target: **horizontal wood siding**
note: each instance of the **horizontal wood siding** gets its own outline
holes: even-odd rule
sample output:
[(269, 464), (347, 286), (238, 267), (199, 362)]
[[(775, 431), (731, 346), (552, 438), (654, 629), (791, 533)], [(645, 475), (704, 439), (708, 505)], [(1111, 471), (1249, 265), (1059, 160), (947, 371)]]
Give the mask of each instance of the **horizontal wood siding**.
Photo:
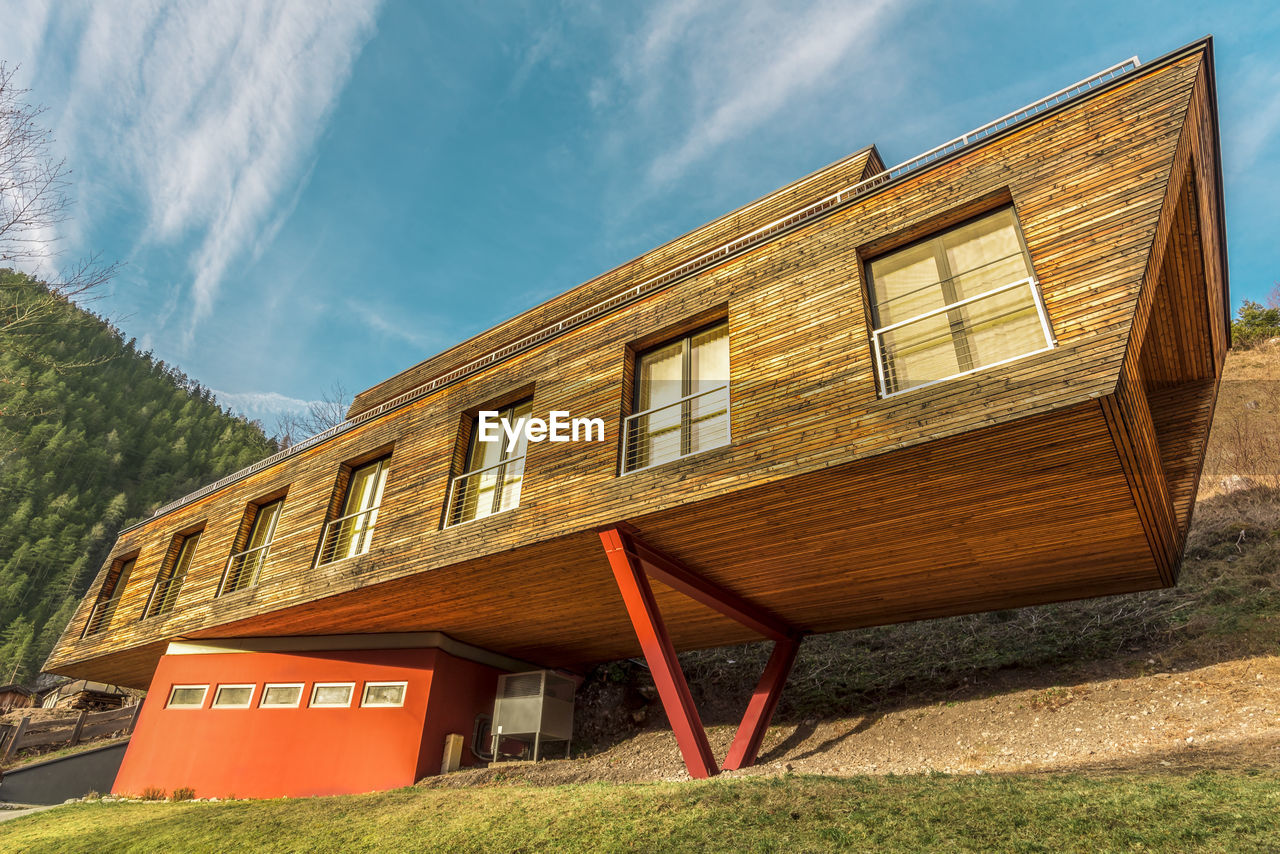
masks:
[[(99, 637), (75, 640), (89, 609), (83, 604), (47, 667), (85, 673), (103, 656), (142, 667), (165, 638), (263, 631), (303, 633), (362, 614), (388, 595), (417, 598), (394, 613), (483, 646), (515, 648), (527, 628), (526, 657), (581, 661), (630, 649), (630, 634), (611, 598), (594, 528), (621, 520), (667, 519), (672, 527), (696, 523), (742, 552), (783, 555), (783, 564), (744, 563), (699, 541), (679, 557), (699, 563), (699, 549), (740, 568), (718, 579), (732, 587), (787, 576), (784, 548), (795, 532), (743, 522), (751, 515), (809, 517), (806, 481), (859, 465), (861, 501), (909, 511), (888, 494), (903, 494), (903, 483), (876, 476), (881, 469), (911, 478), (894, 460), (925, 445), (1002, 455), (1001, 445), (953, 445), (966, 434), (989, 436), (1017, 421), (1044, 417), (1046, 428), (1061, 429), (1054, 412), (1087, 419), (1100, 440), (1056, 473), (1099, 527), (1094, 538), (1122, 557), (1110, 576), (1086, 547), (1082, 575), (1046, 558), (1046, 539), (1018, 551), (1016, 527), (973, 528), (958, 552), (919, 558), (959, 570), (987, 553), (1004, 561), (977, 594), (971, 580), (938, 587), (939, 598), (927, 605), (912, 592), (932, 580), (901, 561), (913, 544), (831, 534), (852, 529), (848, 510), (822, 521), (826, 566), (861, 566), (875, 584), (812, 589), (853, 597), (826, 623), (783, 596), (780, 606), (821, 629), (955, 611), (963, 603), (1029, 602), (1157, 584), (1143, 531), (1098, 400), (1114, 392), (1166, 198), (1203, 53), (1193, 50), (834, 212), (824, 218), (353, 430), (121, 536), (112, 557), (138, 549), (139, 563), (111, 628)], [(1060, 347), (998, 368), (887, 399), (876, 396), (860, 248), (1000, 195), (1013, 200)], [(730, 330), (733, 445), (639, 473), (618, 476), (618, 437), (627, 396), (628, 345), (727, 305)], [(530, 444), (520, 508), (486, 519), (440, 530), (461, 415), (534, 381), (534, 415), (557, 409), (606, 420), (608, 441), (595, 444)], [(360, 409), (508, 339), (617, 290), (816, 191), (802, 182), (728, 223), (718, 222), (554, 301), (362, 395)], [(342, 465), (392, 442), (395, 448), (372, 548), (368, 555), (317, 568), (312, 566)], [(248, 504), (288, 487), (288, 494), (260, 585), (216, 600), (213, 594)], [(142, 623), (136, 620), (173, 532), (208, 523), (172, 614)], [(927, 494), (973, 518), (983, 516), (984, 479), (970, 498), (947, 462), (932, 460), (946, 489)], [(691, 616), (685, 646), (733, 640), (735, 629)], [(533, 604), (558, 608), (556, 638), (545, 640), (527, 624)], [(819, 174), (833, 185), (868, 167), (866, 154)], [(1052, 515), (1019, 516), (1013, 495), (1000, 524), (1040, 526)], [(1076, 476), (1105, 476), (1124, 492), (1091, 489)], [(1031, 579), (1004, 596), (996, 580)], [(471, 628), (471, 613), (485, 615), (486, 631)], [(347, 625), (380, 625), (376, 615)]]

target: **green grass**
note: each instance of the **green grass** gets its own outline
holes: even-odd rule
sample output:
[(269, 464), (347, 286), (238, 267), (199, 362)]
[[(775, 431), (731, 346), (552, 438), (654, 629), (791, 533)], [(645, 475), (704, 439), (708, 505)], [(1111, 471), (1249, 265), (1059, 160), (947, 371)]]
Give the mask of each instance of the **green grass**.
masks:
[(1085, 777), (1076, 775), (1047, 776), (834, 778), (796, 776), (656, 784), (585, 784), (543, 788), (503, 785), (466, 789), (403, 789), (381, 794), (315, 799), (199, 803), (77, 804), (0, 824), (0, 851), (79, 852), (269, 851), (273, 852), (468, 851), (669, 851), (814, 852), (873, 848), (878, 851), (1252, 851), (1280, 849), (1280, 780), (1266, 772), (1203, 772), (1191, 775)]

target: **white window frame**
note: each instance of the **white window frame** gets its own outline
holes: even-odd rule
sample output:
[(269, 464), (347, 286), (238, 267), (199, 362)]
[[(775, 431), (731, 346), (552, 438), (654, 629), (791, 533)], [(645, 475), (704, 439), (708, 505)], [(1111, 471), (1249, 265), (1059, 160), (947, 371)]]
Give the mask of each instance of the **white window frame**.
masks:
[[(354, 699), (354, 694), (355, 682), (348, 681), (344, 682), (319, 682), (313, 683), (311, 692), (309, 698), (308, 708), (350, 708)], [(342, 704), (334, 703), (316, 703), (316, 696), (318, 689), (327, 687), (345, 687), (350, 689), (348, 695), (347, 702)]]
[[(209, 708), (224, 709), (247, 709), (252, 708), (256, 693), (257, 683), (220, 683), (216, 685), (213, 700)], [(248, 700), (244, 704), (219, 703), (219, 699), (224, 689), (239, 689), (247, 687), (250, 691)]]
[[(999, 216), (1006, 211), (1010, 213), (1020, 253), (1025, 261), (1029, 276), (992, 287), (983, 292), (890, 324), (872, 328), (871, 339), (879, 397), (885, 399), (927, 388), (1054, 350), (1058, 345), (1034, 268), (1033, 261), (1022, 230), (1021, 219), (1015, 206), (1010, 203), (938, 229), (921, 238), (880, 254), (865, 262), (866, 293), (872, 312), (871, 319), (872, 325), (879, 322), (874, 280), (871, 273), (872, 265), (880, 260), (923, 244), (933, 243), (948, 234), (978, 221)], [(883, 336), (887, 333), (933, 316), (947, 313), (981, 300), (1022, 287), (1028, 288), (1044, 338), (1044, 346), (990, 363), (964, 369), (949, 375), (904, 388), (890, 390), (883, 346)], [(935, 284), (941, 285), (965, 273), (954, 273)]]
[[(632, 473), (649, 470), (725, 447), (733, 445), (730, 376), (720, 385), (700, 391), (691, 391), (677, 400), (632, 413), (624, 418), (619, 475), (624, 476)], [(641, 419), (662, 410), (680, 407), (681, 421), (674, 427), (681, 443), (679, 454), (640, 465), (630, 465), (633, 437)], [(685, 421), (693, 401), (708, 398), (724, 393), (724, 440), (718, 444), (686, 452), (683, 447), (692, 435), (692, 421)], [(678, 343), (682, 346), (682, 385), (689, 390), (694, 384), (703, 381), (692, 376), (690, 354), (693, 339), (697, 336), (723, 326), (727, 338), (730, 330), (728, 316), (711, 323), (698, 327), (632, 355), (634, 373), (632, 395), (633, 405), (638, 406), (642, 386), (641, 365), (646, 356)]]
[[(407, 695), (407, 681), (374, 681), (365, 683), (362, 690), (361, 703), (361, 708), (399, 708), (404, 706)], [(400, 687), (403, 689), (399, 703), (372, 703), (368, 701), (369, 689), (377, 687)]]
[[(265, 683), (259, 698), (258, 708), (267, 709), (275, 709), (296, 708), (300, 707), (302, 698), (305, 692), (306, 683), (300, 682), (298, 683)], [(297, 698), (292, 704), (282, 703), (275, 703), (267, 704), (265, 701), (268, 691), (274, 688), (297, 688)]]
[[(202, 709), (208, 696), (209, 684), (173, 684), (171, 688), (165, 707), (167, 709)], [(198, 704), (174, 704), (173, 699), (177, 691), (183, 689), (200, 689), (202, 693)]]

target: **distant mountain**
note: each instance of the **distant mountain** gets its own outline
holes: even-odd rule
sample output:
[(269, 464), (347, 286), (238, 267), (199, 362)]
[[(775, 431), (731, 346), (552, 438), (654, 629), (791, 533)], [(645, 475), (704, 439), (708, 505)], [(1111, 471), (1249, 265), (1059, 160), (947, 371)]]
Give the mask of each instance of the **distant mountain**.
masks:
[[(0, 485), (0, 683), (33, 680), (107, 554), (119, 530), (168, 501), (272, 453), (276, 446), (258, 425), (221, 407), (209, 389), (143, 351), (106, 320), (59, 299), (49, 311), (50, 293), (42, 284), (11, 270), (0, 270)], [(37, 303), (42, 307), (33, 323), (4, 323)]]

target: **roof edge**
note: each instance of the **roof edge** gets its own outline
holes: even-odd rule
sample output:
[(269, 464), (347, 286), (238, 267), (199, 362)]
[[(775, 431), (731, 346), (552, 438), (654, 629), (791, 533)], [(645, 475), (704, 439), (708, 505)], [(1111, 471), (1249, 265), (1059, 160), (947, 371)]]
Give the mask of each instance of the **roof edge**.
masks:
[[(699, 273), (705, 264), (720, 263), (803, 226), (807, 226), (856, 201), (861, 201), (903, 181), (918, 177), (1024, 127), (1025, 122), (1043, 120), (1127, 82), (1133, 73), (1156, 70), (1194, 52), (1211, 50), (1212, 37), (1205, 37), (1168, 53), (1148, 63), (1139, 63), (1135, 57), (1089, 77), (894, 167), (882, 171), (769, 224), (656, 275), (512, 343), (437, 376), (380, 403), (359, 410), (345, 422), (161, 507), (150, 517), (121, 530), (121, 534), (131, 532), (156, 519), (282, 461), (285, 457), (300, 453), (455, 382), (552, 339), (598, 314), (613, 310)], [(879, 151), (873, 143), (699, 228), (745, 210), (832, 167), (865, 153), (880, 160)], [(617, 267), (448, 349), (441, 356), (621, 268)], [(1136, 66), (1041, 109), (1035, 106), (1069, 92), (1133, 62)], [(1006, 123), (971, 143), (949, 148), (954, 143), (1000, 123)], [(662, 247), (657, 247), (626, 263), (630, 264)], [(522, 341), (532, 341), (527, 347), (516, 347)]]

